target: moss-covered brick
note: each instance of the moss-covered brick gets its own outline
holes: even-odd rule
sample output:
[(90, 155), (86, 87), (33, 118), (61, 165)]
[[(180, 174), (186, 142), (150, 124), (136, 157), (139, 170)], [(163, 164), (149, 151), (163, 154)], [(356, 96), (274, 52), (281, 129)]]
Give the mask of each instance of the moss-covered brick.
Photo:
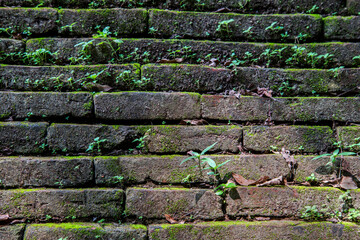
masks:
[(360, 127), (354, 126), (345, 126), (343, 127), (337, 127), (336, 130), (338, 140), (342, 142), (343, 146), (348, 149), (358, 151), (360, 150), (360, 146), (359, 145), (355, 146), (360, 142)]
[(56, 224), (52, 223), (44, 224), (32, 224), (27, 226), (24, 236), (24, 240), (29, 240), (66, 239), (119, 239), (130, 240), (134, 239), (139, 240), (143, 240), (147, 239), (147, 230), (146, 226), (140, 225), (130, 225), (108, 224), (101, 224), (89, 223), (76, 222), (72, 223), (64, 223)]
[(74, 118), (88, 117), (92, 112), (92, 108), (87, 108), (83, 106), (88, 103), (92, 104), (92, 95), (89, 93), (57, 93), (23, 92), (0, 92), (0, 102), (2, 103), (0, 107), (0, 116), (12, 117), (15, 119), (22, 119), (34, 117), (52, 118), (57, 117), (76, 117)]
[(191, 150), (199, 152), (216, 142), (218, 142), (209, 152), (225, 151), (238, 152), (238, 146), (241, 139), (242, 129), (236, 126), (187, 126), (165, 125), (160, 126), (153, 126), (149, 127), (145, 134), (146, 138), (144, 139), (145, 145), (144, 150), (145, 150), (151, 153), (185, 153)]
[(322, 188), (300, 187), (294, 187), (291, 189), (284, 187), (265, 188), (257, 187), (238, 187), (237, 189), (230, 191), (226, 198), (227, 208), (227, 213), (231, 216), (263, 216), (292, 217), (300, 217), (303, 210), (304, 210), (305, 206), (310, 206), (317, 205), (319, 210), (326, 200), (326, 206), (331, 209), (341, 210), (343, 201), (338, 198), (343, 193), (341, 190), (334, 188)]
[(221, 209), (220, 197), (216, 196), (214, 192), (210, 190), (198, 189), (187, 189), (157, 188), (153, 189), (129, 188), (126, 192), (126, 209), (129, 215), (132, 216), (148, 218), (164, 219), (165, 218), (164, 214), (169, 214), (175, 218), (194, 219), (217, 219), (223, 217), (223, 213)]
[(330, 127), (324, 126), (276, 126), (272, 127), (262, 126), (255, 126), (253, 127), (244, 127), (243, 132), (243, 143), (245, 148), (251, 151), (264, 152), (268, 152), (271, 150), (281, 150), (282, 147), (292, 151), (302, 151), (308, 153), (315, 153), (325, 151), (331, 149), (335, 140), (332, 135), (333, 133)]
[(351, 122), (356, 122), (360, 121), (360, 116), (357, 110), (360, 106), (360, 102), (359, 98), (324, 98), (320, 97), (288, 98), (274, 98), (272, 99), (260, 97), (242, 97), (238, 98), (234, 96), (203, 95), (201, 100), (202, 102), (202, 117), (207, 119), (226, 120), (255, 121), (264, 121), (269, 118), (269, 111), (271, 114), (271, 120), (275, 121), (302, 122), (334, 121)]
[(19, 40), (1, 38), (0, 41), (0, 62), (14, 63), (15, 62), (19, 61), (19, 60), (25, 49), (25, 44), (23, 41)]
[[(253, 41), (293, 41), (298, 38), (300, 33), (306, 36), (306, 41), (315, 40), (321, 38), (322, 22), (321, 16), (313, 15), (245, 15), (229, 13), (224, 14), (214, 13), (202, 13), (184, 12), (161, 10), (150, 10), (149, 17), (149, 27), (157, 30), (152, 34), (158, 36), (168, 37), (176, 35), (186, 38), (217, 39), (217, 38), (234, 40), (237, 39), (245, 39)], [(287, 36), (282, 38), (282, 34), (287, 32)]]
[[(80, 10), (64, 9), (59, 10), (59, 17), (58, 30), (60, 34), (67, 36), (90, 36), (99, 32), (103, 32), (102, 37), (110, 36), (134, 36), (146, 33), (147, 23), (147, 11), (143, 9), (122, 9), (82, 9)], [(109, 28), (108, 29), (104, 31), (105, 28)]]
[(16, 153), (21, 154), (37, 154), (43, 152), (45, 148), (46, 131), (49, 123), (41, 122), (32, 123), (28, 122), (0, 122), (0, 152), (3, 153), (12, 154)]
[(76, 153), (82, 152), (83, 153), (86, 151), (91, 154), (98, 154), (117, 149), (127, 149), (132, 140), (135, 138), (136, 133), (133, 127), (125, 126), (102, 125), (98, 124), (94, 125), (80, 124), (52, 124), (48, 129), (47, 136), (47, 140), (50, 150), (60, 152), (64, 149), (69, 152)]
[(149, 225), (149, 240), (169, 239), (173, 240), (178, 239), (187, 239), (191, 240), (204, 239), (267, 239), (271, 240), (282, 239), (307, 239), (305, 240), (318, 239), (328, 240), (337, 239), (356, 239), (358, 236), (359, 226), (355, 223), (348, 223), (344, 222), (340, 223), (322, 222), (284, 221), (270, 221), (256, 222), (238, 221), (216, 222), (206, 222), (194, 224), (172, 224), (174, 225), (166, 224)]
[(136, 79), (140, 79), (139, 65), (135, 64), (125, 64), (121, 65), (97, 65), (85, 66), (81, 65), (67, 66), (43, 66), (39, 67), (29, 66), (3, 65), (0, 66), (0, 72), (2, 80), (0, 84), (0, 89), (12, 90), (31, 91), (95, 91), (95, 92), (104, 90), (106, 85), (114, 89), (125, 90), (129, 90), (131, 81)]
[(360, 11), (360, 2), (357, 0), (348, 0), (346, 1), (347, 3), (347, 7), (346, 5), (349, 14), (354, 15), (358, 15), (358, 14)]
[(98, 189), (70, 189), (66, 190), (52, 189), (26, 189), (4, 190), (0, 190), (0, 196), (3, 200), (0, 204), (0, 214), (8, 214), (14, 218), (40, 219), (44, 219), (46, 215), (56, 218), (69, 219), (78, 219), (95, 217), (106, 218), (120, 219), (122, 213), (123, 191), (119, 189)]
[(0, 174), (1, 186), (6, 187), (64, 187), (70, 187), (83, 186), (87, 184), (92, 184), (92, 159), (84, 157), (76, 158), (38, 157), (34, 158), (26, 157), (2, 157), (0, 160)]
[(6, 226), (2, 226), (0, 230), (0, 238), (2, 239), (13, 240), (17, 240), (22, 239), (24, 230), (25, 230), (25, 224), (16, 224), (18, 225), (9, 226), (11, 225)]
[(329, 40), (333, 40), (352, 41), (360, 40), (360, 16), (339, 17), (333, 16), (332, 17), (328, 17), (324, 18), (324, 30), (325, 38)]
[[(154, 63), (163, 58), (170, 59), (183, 57), (183, 63), (196, 63), (198, 60), (210, 63), (210, 58), (216, 58), (219, 62), (220, 66), (225, 64), (234, 54), (238, 59), (243, 60), (246, 52), (253, 54), (250, 60), (258, 59), (254, 62), (258, 65), (273, 67), (285, 66), (290, 67), (311, 67), (328, 68), (344, 66), (345, 67), (352, 67), (356, 62), (352, 59), (356, 56), (360, 55), (360, 43), (342, 43), (336, 42), (303, 44), (300, 46), (294, 44), (266, 43), (225, 42), (217, 41), (177, 40), (171, 39), (167, 40), (153, 39), (121, 39), (123, 42), (114, 42), (114, 39), (110, 39), (110, 45), (103, 39), (79, 38), (73, 38), (55, 39), (46, 38), (42, 39), (31, 39), (26, 42), (28, 51), (34, 51), (39, 48), (45, 48), (52, 52), (62, 49), (57, 56), (58, 62), (63, 64), (72, 62), (70, 58), (78, 58), (83, 54), (91, 56), (84, 61), (87, 64), (115, 62), (118, 63), (123, 62)], [(314, 64), (308, 56), (309, 53), (318, 54), (315, 56), (321, 56)], [(286, 62), (291, 57), (298, 52), (298, 47), (304, 48), (304, 51), (295, 58)], [(248, 66), (255, 63), (252, 61), (245, 61), (244, 66)], [(84, 54), (82, 43), (87, 46)], [(114, 49), (120, 49), (114, 54)], [(122, 59), (115, 56), (124, 56)]]
[[(11, 38), (12, 34), (23, 34), (28, 36), (33, 34), (38, 35), (48, 35), (54, 33), (56, 29), (57, 12), (55, 9), (43, 8), (0, 8), (0, 28), (12, 28), (8, 31)], [(2, 35), (8, 37), (9, 35), (3, 32)]]
[(154, 120), (169, 120), (192, 119), (200, 118), (200, 95), (192, 93), (172, 93), (150, 92), (119, 92), (117, 93), (99, 93), (94, 96), (95, 112), (96, 117), (101, 119), (116, 120), (145, 120), (149, 119)]

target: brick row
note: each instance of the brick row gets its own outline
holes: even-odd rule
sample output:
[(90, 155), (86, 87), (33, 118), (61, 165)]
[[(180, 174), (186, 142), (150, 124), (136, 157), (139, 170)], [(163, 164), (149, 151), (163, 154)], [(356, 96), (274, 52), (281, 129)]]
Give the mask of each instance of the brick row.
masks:
[(154, 63), (162, 59), (166, 59), (183, 58), (183, 63), (194, 63), (199, 62), (210, 63), (210, 59), (214, 58), (218, 61), (220, 66), (228, 65), (235, 59), (235, 66), (246, 66), (257, 65), (269, 67), (280, 67), (321, 68), (350, 67), (359, 66), (357, 60), (352, 58), (360, 56), (360, 50), (359, 43), (343, 43), (335, 42), (319, 43), (296, 45), (298, 44), (229, 42), (213, 41), (180, 40), (138, 39), (129, 39), (123, 38), (120, 42), (113, 39), (69, 38), (44, 38), (40, 39), (29, 39), (26, 43), (26, 50), (31, 53), (39, 49), (45, 49), (54, 54), (59, 49), (63, 49), (54, 56), (58, 64), (67, 64), (75, 61), (88, 64), (113, 63), (135, 62), (140, 63)]
[[(289, 0), (279, 2), (278, 0), (268, 0), (264, 1), (260, 0), (256, 0), (248, 1), (244, 0), (240, 1), (234, 0), (221, 1), (211, 0), (196, 1), (188, 0), (169, 0), (165, 1), (157, 0), (141, 0), (137, 1), (129, 0), (120, 1), (110, 0), (97, 0), (93, 1), (89, 0), (81, 0), (76, 2), (69, 0), (46, 0), (42, 1), (38, 0), (27, 1), (15, 0), (3, 0), (0, 4), (2, 6), (34, 7), (38, 6), (45, 7), (82, 8), (119, 8), (150, 7), (168, 9), (194, 11), (213, 11), (222, 8), (227, 8), (232, 10), (232, 11), (244, 13), (314, 13), (331, 14), (340, 12), (345, 13), (343, 8), (345, 7), (344, 2), (340, 0), (309, 0), (300, 2), (296, 2)], [(357, 14), (356, 9), (357, 7), (356, 0), (348, 0), (348, 9), (350, 14)]]

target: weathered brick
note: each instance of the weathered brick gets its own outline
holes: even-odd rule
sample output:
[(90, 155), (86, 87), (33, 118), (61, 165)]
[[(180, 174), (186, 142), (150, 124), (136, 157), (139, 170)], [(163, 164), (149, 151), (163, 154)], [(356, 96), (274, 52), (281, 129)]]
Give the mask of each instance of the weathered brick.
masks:
[(48, 123), (42, 122), (33, 123), (27, 122), (0, 122), (0, 152), (9, 154), (16, 153), (23, 154), (40, 153), (44, 151), (45, 147), (45, 140)]
[(105, 27), (109, 27), (107, 34), (112, 33), (112, 37), (116, 33), (120, 36), (134, 36), (145, 33), (147, 26), (147, 11), (143, 9), (93, 9), (81, 10), (61, 9), (59, 12), (59, 33), (64, 35), (79, 36), (88, 36), (104, 30)]
[(20, 157), (5, 157), (0, 159), (0, 173), (1, 185), (5, 187), (66, 187), (83, 186), (87, 184), (92, 184), (93, 179), (92, 174), (93, 168), (92, 159), (83, 157), (77, 158), (58, 158), (54, 157), (50, 158)]
[(227, 207), (226, 212), (231, 216), (263, 216), (292, 217), (301, 217), (301, 211), (304, 210), (305, 206), (311, 206), (315, 205), (319, 208), (324, 204), (331, 209), (340, 211), (342, 209), (343, 201), (339, 199), (339, 196), (344, 193), (340, 190), (335, 188), (322, 188), (300, 187), (293, 187), (289, 188), (279, 187), (264, 188), (258, 187), (239, 187), (230, 191), (226, 198)]
[[(186, 38), (191, 38), (214, 39), (218, 38), (225, 39), (243, 39), (261, 41), (267, 40), (276, 41), (292, 41), (298, 38), (299, 33), (307, 36), (305, 40), (309, 41), (319, 39), (322, 28), (322, 19), (320, 15), (244, 15), (229, 13), (224, 14), (214, 13), (198, 13), (160, 10), (150, 10), (149, 15), (149, 26), (156, 29), (155, 36), (159, 36), (168, 37), (176, 35)], [(280, 35), (286, 32), (289, 34), (285, 38)], [(250, 28), (250, 32), (245, 32)]]
[(72, 219), (77, 218), (88, 218), (95, 217), (120, 219), (122, 212), (123, 191), (119, 189), (85, 189), (73, 190), (45, 189), (18, 189), (14, 190), (0, 190), (0, 214), (7, 214), (14, 218), (42, 219), (47, 215), (58, 218), (68, 218)]
[(57, 151), (70, 152), (76, 152), (74, 153), (89, 151), (87, 152), (97, 154), (106, 151), (117, 149), (124, 149), (131, 140), (132, 142), (135, 132), (132, 127), (126, 126), (104, 125), (69, 124), (53, 124), (48, 128), (47, 141), (50, 149)]
[(122, 65), (101, 65), (85, 66), (81, 65), (73, 66), (40, 66), (42, 67), (28, 66), (4, 65), (0, 66), (0, 72), (2, 79), (0, 83), (0, 89), (7, 89), (27, 91), (80, 91), (84, 90), (91, 91), (101, 91), (104, 86), (100, 85), (107, 85), (114, 89), (131, 90), (132, 88), (131, 80), (140, 79), (140, 65), (136, 64), (126, 64)]
[(148, 119), (155, 120), (157, 119), (162, 120), (169, 120), (192, 119), (200, 118), (200, 112), (201, 108), (200, 103), (200, 95), (193, 93), (172, 93), (150, 92), (121, 92), (117, 93), (99, 93), (94, 96), (95, 112), (96, 117), (101, 119), (116, 120), (144, 120)]
[(153, 126), (151, 127), (143, 127), (141, 130), (145, 132), (145, 150), (152, 153), (185, 153), (191, 150), (196, 151), (201, 151), (216, 142), (219, 142), (208, 152), (224, 151), (237, 152), (242, 133), (242, 129), (240, 127), (232, 126)]
[(20, 40), (8, 39), (0, 38), (0, 62), (4, 62), (11, 63), (15, 62), (19, 60), (20, 56), (19, 54), (21, 54), (24, 52), (25, 46), (24, 42)]
[(340, 223), (322, 222), (317, 222), (313, 223), (309, 222), (291, 221), (274, 221), (256, 222), (234, 221), (230, 221), (226, 222), (206, 222), (195, 224), (188, 224), (182, 225), (178, 224), (170, 225), (149, 225), (149, 240), (166, 239), (186, 239), (190, 240), (205, 239), (227, 239), (231, 240), (242, 239), (246, 240), (251, 239), (321, 239), (325, 240), (342, 239), (357, 239), (358, 237), (359, 228), (357, 224), (344, 222)]
[(356, 40), (360, 40), (360, 16), (339, 17), (333, 16), (332, 17), (328, 17), (324, 18), (324, 30), (325, 38), (331, 40), (349, 40), (347, 41)]
[(140, 225), (127, 225), (109, 224), (105, 224), (85, 223), (79, 222), (81, 223), (64, 223), (56, 224), (52, 223), (44, 224), (32, 224), (27, 226), (24, 237), (27, 239), (48, 240), (49, 239), (98, 239), (99, 237), (103, 239), (115, 239), (134, 240), (147, 239), (147, 230), (146, 226)]
[(0, 229), (0, 237), (1, 239), (14, 240), (18, 240), (22, 239), (24, 230), (25, 230), (25, 224), (16, 224), (18, 225), (8, 226), (2, 226)]
[(360, 11), (360, 2), (357, 0), (348, 0), (346, 1), (347, 3), (347, 9), (349, 13), (350, 14), (354, 15), (358, 15), (358, 14)]
[[(336, 128), (337, 136), (338, 140), (342, 142), (343, 146), (344, 146), (348, 149), (349, 149), (348, 145), (349, 146), (360, 143), (359, 142), (360, 134), (360, 127), (354, 126), (346, 126), (342, 127), (338, 127)], [(359, 151), (360, 150), (360, 146), (359, 145), (351, 147), (351, 150)]]
[(2, 103), (0, 106), (0, 119), (3, 118), (12, 117), (15, 119), (23, 119), (29, 117), (41, 117), (45, 118), (60, 117), (64, 117), (68, 116), (77, 118), (88, 117), (92, 112), (93, 102), (91, 93), (52, 93), (30, 92), (0, 92), (0, 102)]
[(330, 127), (324, 126), (276, 126), (272, 127), (264, 126), (257, 126), (253, 127), (244, 127), (243, 132), (243, 143), (245, 148), (251, 151), (268, 152), (275, 149), (279, 150), (283, 147), (291, 151), (300, 151), (308, 153), (313, 153), (325, 151), (331, 149), (335, 140), (332, 135), (333, 133)]
[(179, 217), (188, 219), (191, 217), (194, 219), (217, 219), (223, 217), (223, 213), (221, 209), (221, 198), (215, 195), (214, 191), (201, 189), (180, 189), (164, 188), (152, 189), (130, 188), (126, 191), (126, 208), (130, 216), (141, 216), (147, 218), (154, 218), (161, 219), (165, 218), (164, 214), (169, 214), (176, 218)]
[(149, 87), (149, 90), (162, 91), (169, 91), (167, 90), (180, 91), (205, 92), (214, 91), (224, 91), (237, 84), (234, 80), (230, 69), (209, 67), (200, 65), (176, 64), (147, 64), (141, 67), (142, 76), (146, 78), (150, 78), (152, 83)]
[[(44, 38), (42, 39), (29, 39), (26, 44), (28, 51), (34, 51), (39, 48), (45, 48), (52, 52), (62, 49), (57, 56), (58, 62), (65, 63), (70, 63), (70, 57), (79, 58), (81, 53), (82, 47), (79, 43), (87, 43), (93, 41), (86, 48), (86, 53), (91, 56), (85, 63), (106, 63), (111, 61), (114, 57), (112, 48), (116, 49), (120, 47), (118, 53), (127, 57), (123, 58), (116, 58), (112, 61), (118, 62), (130, 62), (145, 63), (154, 62), (164, 58), (184, 57), (184, 63), (195, 63), (199, 59), (206, 61), (209, 57), (218, 59), (221, 66), (234, 55), (243, 61), (246, 51), (254, 55), (244, 63), (244, 67), (253, 64), (274, 67), (282, 66), (293, 67), (312, 67), (323, 68), (338, 67), (342, 66), (347, 67), (352, 67), (357, 64), (353, 57), (360, 55), (360, 43), (342, 43), (332, 42), (326, 43), (304, 44), (300, 46), (294, 44), (254, 43), (229, 42), (209, 41), (184, 40), (136, 39), (122, 39), (123, 43), (116, 43), (112, 40), (108, 40), (113, 44), (111, 48), (108, 44), (98, 44), (106, 40), (101, 39), (79, 38), (54, 39)], [(307, 54), (311, 52), (322, 57), (314, 62)], [(296, 53), (298, 53), (297, 57), (285, 62)], [(273, 50), (277, 50), (271, 57), (267, 57)], [(299, 47), (305, 48), (300, 55), (299, 51)], [(257, 59), (255, 62), (249, 61)]]
[(357, 122), (360, 121), (360, 115), (357, 110), (360, 106), (360, 102), (359, 98), (311, 98), (275, 98), (271, 99), (263, 97), (242, 97), (238, 98), (234, 96), (202, 95), (202, 117), (208, 119), (232, 120), (249, 121), (264, 121), (269, 118), (269, 111), (271, 114), (271, 120), (276, 121), (294, 121), (307, 122), (330, 121)]
[(44, 35), (48, 35), (55, 32), (56, 30), (57, 11), (54, 9), (45, 8), (41, 9), (31, 8), (26, 9), (20, 8), (0, 8), (0, 20), (2, 28), (7, 28), (11, 27), (15, 34), (23, 33), (25, 30), (30, 32), (30, 34), (34, 34), (38, 35), (40, 34)]

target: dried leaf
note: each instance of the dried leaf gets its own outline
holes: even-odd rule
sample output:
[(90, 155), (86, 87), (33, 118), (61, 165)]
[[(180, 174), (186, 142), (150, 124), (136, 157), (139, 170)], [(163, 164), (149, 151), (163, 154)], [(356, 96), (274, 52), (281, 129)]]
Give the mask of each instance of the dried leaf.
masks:
[(3, 215), (0, 215), (0, 221), (5, 221), (9, 220), (9, 215), (7, 214)]
[(202, 119), (196, 120), (197, 119), (193, 120), (181, 120), (180, 125), (207, 125), (209, 124), (206, 120)]
[(250, 180), (245, 179), (243, 176), (242, 176), (238, 174), (234, 173), (232, 173), (232, 175), (235, 181), (238, 185), (245, 186), (249, 186), (250, 184), (254, 184), (255, 182), (256, 181)]
[(281, 185), (284, 185), (284, 178), (285, 177), (281, 176), (280, 177), (272, 179), (268, 181), (263, 183), (264, 184), (260, 184), (256, 185), (259, 187), (266, 186)]
[(270, 217), (255, 217), (255, 220), (258, 221), (269, 221), (270, 219)]
[(179, 221), (178, 224), (185, 224), (185, 221), (183, 220), (181, 221)]
[(230, 12), (232, 11), (228, 8), (224, 7), (225, 8), (221, 8), (213, 12), (218, 13), (225, 13)]
[(274, 91), (267, 89), (269, 88), (259, 88), (258, 86), (257, 90), (257, 94), (262, 97), (265, 95), (267, 97), (272, 98), (272, 92)]
[(100, 91), (107, 92), (113, 89), (111, 88), (113, 87), (111, 87), (107, 85), (103, 85), (95, 83), (89, 83), (85, 85), (85, 88), (90, 91)]
[(340, 184), (339, 184), (342, 189), (348, 190), (353, 189), (357, 189), (358, 187), (356, 183), (352, 178), (352, 177), (347, 176), (343, 176), (341, 179)]
[(20, 223), (25, 223), (26, 222), (26, 218), (21, 219), (19, 220), (20, 219), (14, 220), (11, 222), (10, 221), (10, 225)]
[(219, 61), (219, 60), (215, 58), (211, 58), (213, 59), (210, 59), (211, 64), (210, 62), (209, 66), (212, 67), (216, 67), (218, 65)]
[(254, 185), (261, 184), (271, 179), (269, 178), (271, 177), (265, 176), (260, 177), (256, 182), (253, 182), (255, 183), (251, 185)]
[(184, 59), (182, 58), (177, 58), (173, 59), (170, 59), (172, 60), (166, 59), (162, 59), (156, 62), (159, 63), (179, 63), (183, 62)]
[(282, 149), (281, 153), (291, 171), (297, 169), (297, 162), (294, 158), (294, 156), (292, 156), (291, 157), (290, 152), (289, 150), (285, 150), (285, 148), (282, 148)]
[(171, 224), (177, 224), (178, 222), (168, 214), (165, 214), (165, 217), (167, 221)]

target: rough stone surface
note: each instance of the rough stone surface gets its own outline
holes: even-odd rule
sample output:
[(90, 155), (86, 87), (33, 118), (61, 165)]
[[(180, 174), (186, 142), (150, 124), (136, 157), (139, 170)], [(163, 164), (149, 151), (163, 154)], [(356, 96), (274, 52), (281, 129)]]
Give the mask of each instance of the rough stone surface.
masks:
[(55, 224), (49, 223), (51, 224), (32, 224), (27, 227), (25, 233), (25, 239), (30, 240), (34, 239), (38, 240), (59, 239), (103, 239), (114, 240), (116, 239), (133, 240), (147, 239), (147, 230), (146, 226), (140, 225), (129, 225), (107, 224), (81, 223), (65, 223)]
[(293, 216), (300, 217), (302, 212), (306, 206), (311, 206), (315, 205), (319, 208), (324, 204), (329, 208), (335, 210), (341, 210), (343, 201), (338, 198), (343, 193), (341, 190), (334, 188), (322, 188), (300, 187), (293, 187), (289, 188), (285, 187), (273, 187), (269, 188), (265, 187), (239, 187), (230, 191), (226, 198), (227, 207), (226, 212), (231, 216), (269, 216), (286, 217)]
[[(306, 41), (316, 40), (320, 37), (322, 28), (322, 19), (320, 15), (255, 15), (244, 15), (229, 13), (224, 14), (214, 13), (201, 13), (155, 10), (150, 10), (149, 15), (149, 26), (157, 30), (154, 34), (165, 37), (169, 37), (174, 35), (178, 35), (184, 38), (220, 39), (243, 39), (261, 41), (269, 40), (272, 41), (294, 41), (300, 33), (307, 35)], [(288, 32), (288, 37), (284, 38), (280, 34)], [(251, 33), (245, 33), (250, 28)]]
[(0, 102), (2, 103), (0, 106), (0, 119), (3, 118), (13, 117), (15, 119), (21, 119), (35, 117), (39, 118), (70, 117), (80, 118), (83, 117), (88, 117), (92, 112), (93, 104), (92, 95), (89, 93), (51, 93), (29, 92), (24, 93), (22, 92), (18, 93), (12, 92), (0, 92)]
[(15, 153), (24, 154), (37, 154), (43, 152), (45, 148), (45, 140), (48, 123), (42, 122), (31, 123), (27, 122), (0, 122), (0, 152), (2, 153), (11, 154)]
[(264, 121), (269, 118), (269, 112), (271, 112), (271, 121), (306, 122), (331, 121), (360, 122), (360, 115), (357, 110), (360, 106), (360, 98), (321, 98), (317, 97), (299, 98), (277, 98), (271, 99), (264, 97), (242, 97), (238, 98), (234, 96), (202, 95), (202, 117), (208, 119), (232, 120), (249, 121)]
[(272, 127), (264, 126), (255, 126), (253, 127), (244, 127), (243, 132), (243, 142), (244, 146), (247, 150), (261, 152), (268, 152), (271, 150), (281, 150), (282, 146), (288, 150), (298, 152), (315, 153), (329, 150), (333, 147), (333, 143), (335, 140), (332, 135), (333, 133), (330, 127), (324, 126), (276, 126)]
[(102, 91), (105, 84), (114, 89), (132, 90), (130, 82), (133, 79), (140, 79), (140, 65), (136, 64), (125, 64), (123, 65), (117, 65), (69, 66), (43, 66), (39, 67), (31, 66), (26, 66), (4, 65), (0, 66), (0, 72), (2, 79), (0, 83), (0, 89), (8, 89), (26, 91), (94, 91)]
[(23, 224), (16, 224), (18, 225), (8, 226), (2, 226), (0, 229), (0, 237), (1, 239), (12, 240), (18, 240), (22, 239), (24, 230), (25, 230), (25, 225)]
[(75, 36), (87, 36), (98, 33), (98, 31), (103, 31), (105, 27), (109, 27), (109, 32), (114, 36), (115, 31), (120, 36), (134, 36), (145, 33), (147, 26), (147, 11), (143, 9), (97, 9), (77, 10), (63, 9), (59, 11), (59, 33), (68, 36), (68, 35)]
[(165, 126), (139, 127), (138, 129), (144, 132), (146, 137), (145, 140), (145, 150), (151, 153), (185, 153), (191, 150), (199, 152), (216, 142), (218, 142), (209, 152), (225, 151), (236, 152), (238, 151), (238, 147), (240, 143), (242, 132), (242, 128), (235, 126), (173, 126), (169, 125)]
[(288, 240), (299, 239), (321, 239), (325, 240), (344, 239), (358, 239), (359, 226), (354, 223), (347, 223), (345, 222), (336, 224), (328, 222), (318, 222), (310, 223), (294, 221), (276, 221), (254, 222), (232, 221), (228, 222), (213, 222), (193, 224), (177, 225), (170, 225), (166, 224), (160, 225), (149, 225), (149, 240), (168, 239), (186, 239), (190, 240), (223, 239), (235, 240), (240, 239), (248, 240), (275, 239), (284, 239)]
[(19, 57), (17, 54), (18, 53), (23, 53), (24, 51), (25, 43), (20, 40), (9, 39), (1, 38), (0, 41), (0, 62), (12, 63), (18, 61)]
[(347, 2), (347, 7), (349, 14), (356, 15), (360, 12), (360, 2), (357, 0), (349, 0), (345, 1)]
[(146, 218), (152, 218), (163, 219), (165, 218), (164, 214), (169, 214), (175, 218), (189, 219), (191, 215), (193, 219), (217, 219), (223, 217), (223, 213), (221, 209), (221, 198), (215, 195), (214, 191), (201, 189), (165, 189), (167, 188), (159, 189), (152, 189), (130, 188), (126, 191), (126, 208), (130, 216), (142, 216)]
[(165, 120), (195, 119), (201, 117), (200, 95), (193, 93), (181, 93), (141, 92), (124, 92), (122, 93), (99, 93), (94, 96), (95, 112), (96, 117), (101, 119), (116, 120), (144, 120), (148, 119), (155, 120)]
[(336, 128), (337, 136), (338, 140), (342, 142), (343, 146), (344, 146), (348, 149), (358, 151), (360, 150), (360, 146), (354, 146), (350, 148), (347, 146), (355, 145), (353, 144), (357, 144), (360, 142), (358, 138), (360, 137), (360, 127), (352, 126), (348, 126), (350, 127), (338, 127)]
[(7, 214), (14, 218), (45, 219), (46, 214), (53, 218), (70, 219), (89, 218), (93, 217), (118, 219), (121, 218), (122, 210), (122, 203), (124, 195), (123, 191), (119, 189), (83, 189), (73, 190), (45, 189), (18, 189), (14, 190), (4, 190), (0, 191), (0, 214)]
[(26, 9), (18, 8), (0, 8), (0, 20), (2, 28), (7, 28), (11, 27), (15, 34), (20, 34), (26, 30), (33, 34), (40, 35), (38, 34), (47, 35), (53, 33), (56, 29), (57, 11), (54, 9), (50, 9), (46, 8), (42, 9), (41, 8), (37, 9), (31, 8)]
[(167, 90), (180, 91), (205, 92), (214, 91), (218, 92), (230, 89), (236, 84), (233, 79), (233, 77), (230, 69), (210, 67), (198, 65), (180, 64), (147, 64), (141, 67), (142, 76), (146, 78), (150, 78), (152, 82), (149, 87), (149, 90), (162, 91), (169, 91)]
[[(120, 47), (119, 53), (129, 58), (115, 59), (114, 62), (125, 62), (152, 63), (164, 58), (169, 59), (184, 57), (184, 63), (195, 63), (197, 59), (207, 60), (210, 53), (211, 58), (217, 58), (221, 65), (228, 61), (233, 55), (238, 56), (242, 59), (246, 52), (253, 53), (252, 59), (259, 59), (254, 62), (246, 61), (243, 66), (249, 66), (250, 64), (265, 65), (272, 67), (286, 66), (289, 67), (310, 67), (313, 65), (318, 68), (341, 67), (339, 66), (352, 67), (355, 65), (353, 58), (360, 55), (360, 43), (342, 43), (332, 42), (326, 43), (304, 44), (300, 46), (306, 49), (294, 60), (286, 62), (295, 52), (294, 44), (254, 43), (229, 42), (211, 41), (181, 40), (137, 39), (122, 39), (123, 43), (116, 43), (111, 40), (114, 49)], [(52, 52), (62, 48), (62, 50), (57, 57), (60, 63), (70, 63), (69, 57), (79, 58), (82, 48), (78, 43), (93, 41), (89, 45), (86, 50), (91, 57), (86, 62), (87, 64), (96, 63), (107, 63), (113, 59), (112, 48), (107, 44), (97, 45), (105, 40), (100, 39), (78, 38), (53, 39), (45, 38), (43, 39), (31, 39), (26, 42), (27, 49), (30, 51), (40, 48), (45, 48)], [(310, 52), (321, 55), (329, 54), (325, 63), (324, 56), (314, 64), (307, 55)], [(278, 51), (269, 59), (260, 54), (268, 51)], [(195, 54), (196, 58), (188, 56)], [(148, 55), (144, 56), (145, 51)], [(280, 50), (281, 54), (278, 54)]]
[(75, 152), (75, 153), (88, 151), (90, 153), (96, 154), (103, 153), (106, 151), (117, 149), (124, 149), (127, 145), (132, 140), (135, 135), (133, 128), (128, 126), (102, 125), (71, 124), (52, 124), (48, 129), (47, 142), (51, 150), (66, 152)]
[(324, 19), (324, 30), (325, 38), (329, 40), (345, 40), (349, 41), (358, 40), (360, 39), (360, 16), (339, 17), (331, 16), (333, 17), (328, 17)]
[(80, 187), (88, 184), (92, 184), (93, 179), (92, 175), (93, 168), (92, 159), (84, 157), (74, 158), (60, 158), (54, 157), (50, 158), (36, 157), (4, 157), (0, 159), (0, 172), (1, 186), (8, 187)]

